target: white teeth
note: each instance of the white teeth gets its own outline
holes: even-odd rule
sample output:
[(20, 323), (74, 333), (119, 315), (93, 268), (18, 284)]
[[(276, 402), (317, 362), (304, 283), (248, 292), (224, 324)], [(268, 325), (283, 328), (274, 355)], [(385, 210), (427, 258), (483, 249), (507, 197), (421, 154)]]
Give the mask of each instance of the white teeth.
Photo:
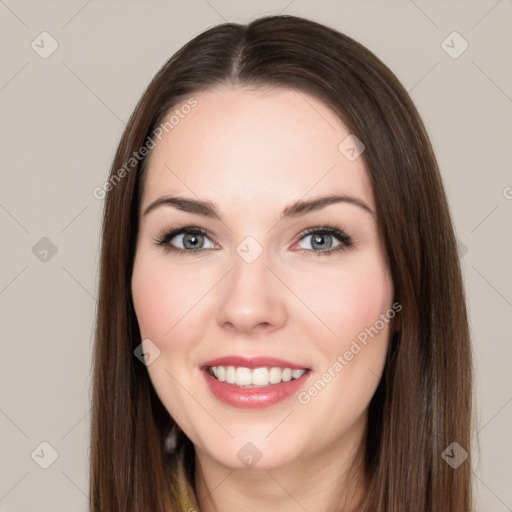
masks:
[(282, 380), (285, 382), (289, 382), (292, 378), (292, 370), (289, 368), (284, 368), (282, 372)]
[(251, 371), (249, 368), (239, 367), (236, 369), (235, 376), (235, 383), (238, 385), (251, 385)]
[(299, 378), (306, 372), (306, 369), (295, 369), (274, 367), (269, 368), (263, 367), (252, 369), (244, 367), (223, 366), (210, 367), (209, 373), (220, 381), (241, 386), (267, 386), (270, 384), (277, 384), (281, 382), (288, 382), (291, 380)]
[(303, 370), (299, 370), (295, 369), (293, 370), (292, 371), (292, 375), (291, 375), (293, 379), (299, 378), (299, 377), (303, 375), (304, 371)]
[(271, 384), (275, 384), (281, 382), (282, 372), (281, 368), (277, 367), (272, 367), (270, 370), (269, 375), (269, 379)]
[(257, 368), (252, 371), (251, 382), (251, 384), (256, 385), (268, 385), (269, 381), (269, 372), (267, 368)]
[(235, 384), (236, 377), (235, 372), (235, 368), (232, 366), (228, 366), (226, 369), (226, 382), (231, 384)]

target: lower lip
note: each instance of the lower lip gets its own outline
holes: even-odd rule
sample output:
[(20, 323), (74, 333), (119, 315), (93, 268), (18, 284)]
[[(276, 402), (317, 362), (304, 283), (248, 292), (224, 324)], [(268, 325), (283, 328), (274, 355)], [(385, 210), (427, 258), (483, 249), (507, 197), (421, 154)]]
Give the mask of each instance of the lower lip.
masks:
[(254, 388), (240, 387), (233, 384), (222, 382), (210, 375), (207, 369), (203, 369), (202, 372), (207, 384), (212, 392), (219, 400), (228, 405), (239, 408), (250, 408), (252, 409), (269, 407), (282, 401), (299, 391), (309, 377), (312, 371), (308, 371), (299, 378), (277, 384), (273, 384), (263, 387)]

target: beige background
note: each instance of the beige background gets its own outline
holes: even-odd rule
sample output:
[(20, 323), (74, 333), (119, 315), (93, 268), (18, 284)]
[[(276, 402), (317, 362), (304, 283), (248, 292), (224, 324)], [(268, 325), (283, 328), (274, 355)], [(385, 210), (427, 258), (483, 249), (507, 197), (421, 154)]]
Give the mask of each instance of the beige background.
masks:
[[(104, 182), (123, 128), (145, 86), (168, 57), (201, 30), (225, 20), (243, 22), (263, 14), (284, 13), (304, 16), (330, 25), (362, 42), (390, 66), (411, 94), (428, 128), (441, 168), (457, 230), (465, 276), (475, 352), (480, 457), (475, 453), (474, 469), (480, 512), (512, 511), (512, 343), (512, 148), (511, 1), (376, 1), (235, 0), (149, 1), (48, 1), (0, 0), (1, 66), (0, 70), (1, 152), (0, 220), (1, 233), (0, 308), (1, 312), (0, 405), (0, 512), (86, 511), (87, 493), (90, 365), (97, 286), (99, 229), (103, 202), (94, 198), (91, 191)], [(52, 38), (59, 44), (56, 51), (44, 59), (40, 54), (51, 50)], [(455, 59), (465, 42), (455, 34), (442, 43), (455, 30), (470, 46)]]

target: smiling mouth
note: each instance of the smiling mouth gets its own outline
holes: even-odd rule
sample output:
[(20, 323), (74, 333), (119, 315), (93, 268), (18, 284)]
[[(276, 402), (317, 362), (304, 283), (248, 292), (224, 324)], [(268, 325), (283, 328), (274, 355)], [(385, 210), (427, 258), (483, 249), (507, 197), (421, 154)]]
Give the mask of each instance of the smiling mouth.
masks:
[(206, 368), (207, 372), (213, 377), (219, 381), (236, 386), (248, 388), (259, 388), (289, 382), (299, 378), (309, 371), (309, 369), (294, 369), (283, 367), (265, 367), (253, 368), (229, 366), (212, 366)]

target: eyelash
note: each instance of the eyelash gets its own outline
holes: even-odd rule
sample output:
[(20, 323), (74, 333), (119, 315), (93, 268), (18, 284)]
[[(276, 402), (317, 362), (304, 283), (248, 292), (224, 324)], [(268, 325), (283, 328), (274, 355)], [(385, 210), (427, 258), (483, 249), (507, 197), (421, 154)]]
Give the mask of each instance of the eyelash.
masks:
[[(340, 226), (335, 224), (333, 225), (324, 225), (320, 227), (310, 228), (301, 233), (299, 240), (300, 241), (308, 235), (313, 234), (325, 234), (330, 235), (338, 239), (341, 243), (334, 248), (322, 251), (318, 251), (307, 249), (301, 249), (297, 252), (308, 253), (313, 253), (319, 256), (329, 255), (335, 252), (347, 250), (354, 245), (353, 237), (345, 230)], [(154, 241), (156, 245), (161, 247), (167, 252), (174, 252), (180, 254), (186, 254), (190, 255), (194, 253), (200, 253), (209, 249), (201, 249), (195, 250), (187, 249), (183, 249), (175, 247), (169, 243), (174, 237), (183, 233), (188, 234), (199, 234), (211, 238), (206, 230), (193, 226), (186, 226), (181, 228), (171, 229), (164, 229)]]

